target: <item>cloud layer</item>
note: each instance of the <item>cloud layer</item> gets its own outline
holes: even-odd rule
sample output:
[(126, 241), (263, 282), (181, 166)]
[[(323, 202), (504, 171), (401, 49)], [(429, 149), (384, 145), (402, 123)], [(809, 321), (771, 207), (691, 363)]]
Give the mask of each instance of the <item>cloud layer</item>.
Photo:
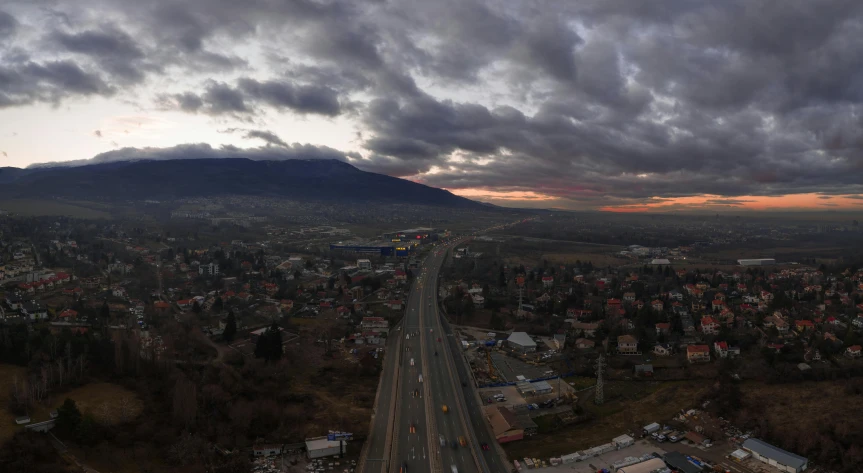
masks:
[[(852, 0), (733, 0), (722, 2), (703, 0), (587, 0), (579, 2), (478, 0), (285, 1), (157, 0), (151, 2), (82, 0), (71, 6), (65, 2), (11, 2), (0, 8), (0, 109), (99, 97), (140, 100), (143, 107), (207, 116), (266, 146), (248, 152), (289, 155), (322, 149), (367, 170), (408, 177), (439, 187), (548, 195), (561, 201), (557, 206), (592, 207), (641, 202), (647, 199), (711, 195), (714, 205), (742, 205), (740, 197), (814, 193), (833, 195), (863, 193), (863, 54), (863, 2)], [(275, 113), (349, 120), (358, 131), (357, 153), (338, 152), (322, 142), (307, 147), (287, 144), (266, 122)], [(191, 144), (160, 153), (214, 153), (217, 148)], [(154, 150), (121, 150), (124, 155), (149, 155)]]

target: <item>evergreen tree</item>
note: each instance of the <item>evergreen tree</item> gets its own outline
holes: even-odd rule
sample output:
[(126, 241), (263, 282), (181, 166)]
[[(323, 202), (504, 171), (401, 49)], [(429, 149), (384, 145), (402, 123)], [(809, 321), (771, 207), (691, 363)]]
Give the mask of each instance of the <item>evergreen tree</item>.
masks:
[(66, 398), (62, 406), (57, 409), (58, 416), (57, 419), (56, 424), (58, 428), (66, 432), (75, 432), (82, 419), (82, 415), (74, 400)]
[(282, 355), (282, 338), (281, 331), (276, 323), (274, 322), (258, 339), (255, 350), (255, 356), (258, 358), (264, 358), (267, 362), (281, 359)]
[(196, 315), (200, 315), (202, 311), (202, 307), (201, 306), (197, 300), (195, 300), (194, 304), (193, 302), (192, 310)]
[(233, 311), (230, 311), (227, 317), (226, 324), (225, 328), (223, 332), (223, 339), (228, 343), (232, 342), (236, 335), (237, 329), (235, 315)]

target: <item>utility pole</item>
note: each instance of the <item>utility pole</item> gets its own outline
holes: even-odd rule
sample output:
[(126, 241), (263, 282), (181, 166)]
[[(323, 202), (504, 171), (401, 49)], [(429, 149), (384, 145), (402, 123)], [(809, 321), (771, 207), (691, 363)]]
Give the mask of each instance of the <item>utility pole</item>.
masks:
[(603, 380), (602, 373), (603, 375), (603, 368), (604, 362), (602, 354), (599, 355), (596, 366), (597, 382), (595, 388), (595, 394), (594, 401), (596, 405), (601, 405), (604, 403)]

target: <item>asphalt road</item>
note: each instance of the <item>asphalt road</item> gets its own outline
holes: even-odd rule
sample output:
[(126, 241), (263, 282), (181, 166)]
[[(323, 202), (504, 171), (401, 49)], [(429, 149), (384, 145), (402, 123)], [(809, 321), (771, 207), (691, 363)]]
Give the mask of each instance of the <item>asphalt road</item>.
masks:
[[(401, 324), (390, 332), (387, 355), (364, 467), (363, 473), (431, 473), (436, 466), (443, 473), (452, 473), (453, 466), (461, 473), (507, 473), (510, 469), (496, 453), (494, 441), (473, 393), (460, 350), (451, 330), (443, 324), (437, 305), (437, 279), (439, 269), (444, 260), (446, 247), (438, 247), (426, 259), (414, 282), (406, 307), (406, 314)], [(481, 443), (491, 445), (490, 451), (481, 450)], [(464, 437), (467, 446), (458, 445), (459, 437)], [(441, 447), (441, 435), (446, 445)], [(403, 466), (407, 466), (407, 472), (401, 471)], [(442, 411), (445, 404), (448, 412)], [(478, 472), (477, 459), (481, 466)]]

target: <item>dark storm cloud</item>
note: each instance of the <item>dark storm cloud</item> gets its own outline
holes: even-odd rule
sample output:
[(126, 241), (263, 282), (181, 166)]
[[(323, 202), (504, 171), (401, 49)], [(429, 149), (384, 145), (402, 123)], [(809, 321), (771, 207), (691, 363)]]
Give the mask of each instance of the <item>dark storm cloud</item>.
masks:
[(346, 153), (324, 146), (303, 145), (296, 143), (277, 147), (269, 146), (247, 149), (227, 145), (217, 148), (205, 143), (180, 145), (167, 148), (124, 148), (99, 154), (92, 159), (36, 164), (29, 167), (52, 167), (81, 166), (91, 164), (106, 163), (133, 160), (164, 160), (187, 159), (215, 159), (238, 158), (254, 160), (322, 159), (331, 159), (345, 161), (359, 157), (353, 153)]
[(247, 94), (252, 97), (276, 108), (287, 108), (303, 113), (314, 113), (332, 116), (340, 114), (340, 106), (337, 94), (333, 89), (313, 85), (298, 86), (285, 82), (269, 81), (261, 82), (251, 79), (241, 79), (238, 86)]
[(107, 27), (99, 30), (91, 30), (75, 33), (55, 32), (52, 37), (56, 42), (70, 52), (82, 54), (93, 58), (100, 66), (123, 82), (132, 83), (141, 82), (144, 78), (144, 73), (141, 69), (140, 60), (144, 58), (144, 53), (127, 33), (113, 27)]
[(0, 10), (0, 39), (11, 37), (15, 32), (18, 26), (18, 21), (10, 14)]
[(272, 132), (264, 130), (254, 130), (238, 128), (230, 128), (223, 130), (219, 130), (220, 133), (243, 133), (243, 139), (259, 139), (265, 141), (268, 146), (272, 146), (289, 147), (289, 145), (277, 135)]
[(193, 92), (170, 95), (161, 95), (156, 99), (163, 108), (177, 108), (186, 112), (201, 112), (212, 115), (221, 115), (225, 114), (242, 115), (256, 113), (256, 105), (265, 105), (280, 110), (288, 109), (303, 114), (309, 113), (330, 116), (338, 115), (342, 110), (337, 92), (331, 88), (314, 85), (298, 85), (283, 81), (258, 81), (253, 79), (243, 78), (238, 80), (236, 87), (220, 82), (211, 81), (204, 86), (204, 93), (198, 95)]
[(56, 104), (68, 97), (73, 96), (110, 95), (114, 93), (114, 89), (103, 81), (99, 76), (83, 69), (74, 62), (64, 60), (41, 63), (31, 62), (17, 63), (5, 66), (0, 62), (0, 108), (32, 104), (38, 102), (47, 102)]

